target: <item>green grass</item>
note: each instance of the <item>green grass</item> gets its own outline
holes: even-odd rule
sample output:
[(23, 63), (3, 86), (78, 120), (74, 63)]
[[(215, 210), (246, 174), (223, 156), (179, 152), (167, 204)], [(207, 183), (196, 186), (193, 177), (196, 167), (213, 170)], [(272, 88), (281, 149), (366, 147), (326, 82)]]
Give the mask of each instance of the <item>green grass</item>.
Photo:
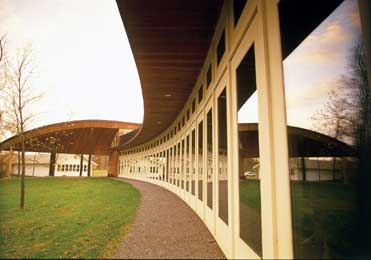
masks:
[(106, 170), (92, 170), (92, 176), (95, 177), (107, 177), (108, 175), (108, 171)]
[(107, 257), (111, 255), (126, 232), (128, 226), (133, 220), (140, 201), (140, 194), (135, 188), (126, 183), (104, 178), (26, 178), (25, 210), (19, 210), (19, 194), (20, 184), (18, 178), (0, 179), (0, 258), (94, 258)]
[[(356, 209), (356, 193), (355, 186), (350, 184), (325, 182), (291, 182), (291, 190), (292, 210), (295, 245), (295, 255), (300, 258), (310, 256), (310, 258), (321, 258), (326, 250), (333, 257), (347, 256), (354, 245), (353, 239), (355, 235), (356, 220), (357, 216)], [(260, 188), (259, 181), (255, 180), (240, 180), (240, 201), (250, 207), (255, 209), (260, 213)]]
[(240, 180), (240, 201), (245, 204), (252, 208), (256, 209), (260, 212), (261, 203), (260, 196), (260, 182), (261, 181), (257, 180), (247, 179), (249, 180)]

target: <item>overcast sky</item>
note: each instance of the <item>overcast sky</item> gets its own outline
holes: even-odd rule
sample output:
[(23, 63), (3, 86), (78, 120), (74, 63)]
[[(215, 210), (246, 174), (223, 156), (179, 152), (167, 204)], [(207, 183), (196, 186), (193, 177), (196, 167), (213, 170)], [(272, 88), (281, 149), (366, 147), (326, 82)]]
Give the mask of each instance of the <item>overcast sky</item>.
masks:
[[(32, 127), (69, 120), (86, 119), (100, 119), (141, 122), (143, 117), (143, 103), (138, 75), (115, 0), (0, 0), (0, 35), (7, 33), (9, 53), (15, 55), (16, 49), (32, 42), (38, 63), (38, 74), (33, 84), (37, 90), (45, 93), (44, 98), (34, 110), (42, 113)], [(349, 50), (360, 35), (360, 19), (356, 0), (346, 0), (312, 33), (302, 43), (284, 62), (284, 73), (288, 124), (305, 128), (314, 129), (310, 117), (326, 103), (329, 91), (338, 88), (338, 82), (342, 75), (347, 73), (346, 66)], [(257, 97), (255, 94), (238, 114), (241, 122), (257, 122)]]
[(115, 0), (0, 0), (0, 35), (7, 34), (8, 52), (10, 56), (15, 55), (17, 48), (21, 48), (28, 43), (32, 44), (37, 65), (37, 73), (34, 78), (33, 85), (37, 91), (44, 93), (42, 101), (34, 108), (35, 112), (40, 113), (32, 127), (69, 120), (92, 119), (100, 119), (136, 122), (142, 122), (143, 114), (143, 103), (139, 79), (131, 51)]

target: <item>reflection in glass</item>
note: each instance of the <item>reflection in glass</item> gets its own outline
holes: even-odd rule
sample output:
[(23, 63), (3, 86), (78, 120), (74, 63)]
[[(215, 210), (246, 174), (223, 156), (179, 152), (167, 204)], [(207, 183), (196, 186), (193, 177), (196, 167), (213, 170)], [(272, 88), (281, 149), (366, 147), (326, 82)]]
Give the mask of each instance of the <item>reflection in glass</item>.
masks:
[(174, 169), (173, 160), (173, 148), (170, 148), (170, 153), (169, 162), (170, 166), (169, 177), (169, 183), (172, 184), (173, 178), (173, 167)]
[(195, 154), (196, 156), (195, 149), (195, 131), (193, 128), (191, 135), (192, 150), (191, 157), (192, 168), (191, 179), (191, 191), (192, 195), (195, 195), (195, 187), (196, 173), (196, 169)]
[(239, 144), (239, 190), (240, 220), (240, 237), (260, 256), (262, 255), (261, 226), (260, 182), (259, 170), (260, 166), (259, 157), (258, 122), (257, 95), (254, 46), (254, 44), (249, 50), (241, 62), (236, 71), (237, 92), (238, 120)]
[(218, 168), (218, 194), (219, 210), (218, 214), (221, 219), (228, 225), (228, 183), (227, 160), (227, 152), (228, 148), (227, 144), (227, 113), (226, 109), (227, 105), (226, 89), (225, 88), (219, 96), (217, 102), (218, 108)]
[(225, 50), (225, 31), (223, 31), (223, 32), (218, 43), (217, 47), (216, 51), (217, 49), (217, 64), (218, 66), (224, 54)]
[(181, 189), (184, 189), (184, 184), (185, 168), (184, 170), (185, 164), (185, 152), (184, 154), (185, 146), (185, 142), (183, 138), (181, 148), (182, 151), (181, 156), (181, 161), (180, 159), (181, 165), (181, 176), (180, 174), (181, 182)]
[(212, 80), (212, 64), (210, 64), (207, 72), (206, 79), (206, 86), (208, 89), (210, 85)]
[[(369, 223), (370, 219), (363, 221), (360, 213), (359, 203), (362, 198), (367, 197), (367, 192), (361, 192), (357, 184), (363, 183), (361, 176), (365, 173), (360, 165), (370, 165), (370, 154), (364, 154), (364, 148), (370, 145), (370, 119), (365, 119), (364, 114), (371, 106), (370, 96), (365, 94), (369, 87), (365, 78), (361, 76), (365, 63), (362, 45), (359, 38), (360, 32), (359, 19), (357, 1), (345, 1), (302, 42), (283, 62), (284, 69), (289, 151), (289, 169), (290, 173), (294, 251), (295, 258), (300, 259), (310, 258), (317, 259), (352, 259), (361, 255), (362, 232)], [(323, 37), (329, 29), (335, 27), (342, 33), (336, 41), (329, 37)], [(321, 59), (305, 59), (310, 55), (313, 48), (321, 55)], [(317, 41), (310, 40), (319, 38), (323, 40)], [(329, 52), (330, 49), (337, 52)]]
[(203, 201), (203, 121), (201, 121), (198, 125), (198, 198), (199, 200)]
[(234, 25), (237, 25), (239, 19), (241, 15), (245, 5), (247, 1), (248, 0), (233, 0), (233, 4), (234, 18)]
[(173, 185), (176, 185), (177, 173), (177, 145), (174, 145), (173, 150)]
[(185, 184), (187, 193), (189, 190), (190, 172), (191, 157), (189, 145), (190, 145), (189, 138), (190, 140), (190, 136), (188, 135), (187, 134), (186, 141), (186, 155), (185, 153), (186, 158), (185, 160), (186, 166), (185, 164), (186, 172), (186, 186)]
[(212, 110), (211, 108), (207, 114), (207, 143), (207, 192), (206, 190), (207, 198), (207, 206), (211, 209), (213, 209), (213, 145), (212, 124)]
[(181, 160), (180, 141), (178, 144), (177, 153), (177, 157), (176, 162), (177, 160), (176, 167), (176, 172), (177, 186), (180, 187), (180, 174)]
[(198, 103), (200, 103), (202, 101), (203, 97), (203, 85), (201, 85), (198, 91)]

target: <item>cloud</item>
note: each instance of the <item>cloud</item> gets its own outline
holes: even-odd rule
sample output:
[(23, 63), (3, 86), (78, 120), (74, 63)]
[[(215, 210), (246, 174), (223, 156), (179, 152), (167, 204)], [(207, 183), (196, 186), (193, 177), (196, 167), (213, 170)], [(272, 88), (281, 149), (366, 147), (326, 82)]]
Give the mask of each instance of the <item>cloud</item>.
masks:
[(353, 42), (355, 37), (360, 30), (360, 23), (359, 14), (356, 1), (352, 0), (347, 0), (341, 5), (326, 19), (301, 43), (291, 56), (296, 61), (301, 63), (328, 64), (339, 64), (343, 62), (344, 54)]
[(329, 92), (333, 90), (339, 93), (342, 91), (341, 85), (341, 81), (337, 79), (322, 79), (315, 84), (303, 85), (299, 84), (295, 86), (291, 86), (286, 88), (286, 105), (288, 109), (297, 109), (303, 107), (317, 106), (319, 104), (324, 104), (328, 98)]

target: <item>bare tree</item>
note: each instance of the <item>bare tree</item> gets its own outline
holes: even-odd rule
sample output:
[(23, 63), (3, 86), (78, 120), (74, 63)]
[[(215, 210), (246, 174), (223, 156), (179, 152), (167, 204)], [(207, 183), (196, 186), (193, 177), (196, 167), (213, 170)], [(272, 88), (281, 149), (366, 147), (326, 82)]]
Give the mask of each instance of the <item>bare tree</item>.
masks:
[[(6, 52), (6, 35), (4, 35), (0, 37), (0, 98), (2, 93), (2, 92), (5, 88), (7, 83), (6, 76), (5, 62)], [(2, 105), (0, 102), (0, 138), (4, 135), (2, 121), (4, 110), (2, 109)]]
[(35, 91), (32, 87), (32, 77), (34, 73), (34, 65), (32, 57), (32, 47), (29, 45), (17, 52), (17, 56), (13, 64), (9, 64), (7, 74), (8, 82), (8, 86), (5, 91), (7, 100), (6, 101), (7, 107), (6, 111), (5, 124), (8, 130), (18, 135), (20, 155), (21, 167), (21, 185), (20, 204), (20, 208), (23, 209), (24, 205), (25, 183), (24, 179), (25, 175), (25, 138), (24, 134), (28, 127), (30, 122), (34, 119), (35, 115), (30, 110), (30, 106), (41, 98), (41, 95), (35, 93)]

